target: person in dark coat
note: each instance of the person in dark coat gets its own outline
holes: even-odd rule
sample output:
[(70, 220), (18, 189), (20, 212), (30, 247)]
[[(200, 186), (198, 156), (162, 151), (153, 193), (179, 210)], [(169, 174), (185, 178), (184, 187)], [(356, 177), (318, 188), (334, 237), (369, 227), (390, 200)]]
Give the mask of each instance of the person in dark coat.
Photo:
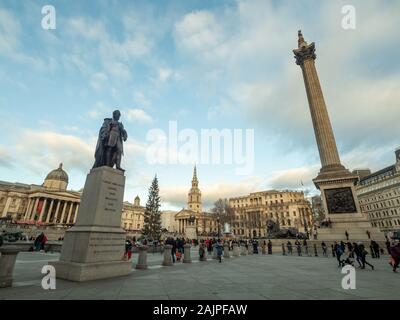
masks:
[(366, 256), (368, 253), (365, 248), (363, 244), (359, 245), (359, 246), (361, 257), (362, 265), (361, 269), (365, 269), (365, 264), (369, 265), (370, 266), (372, 270), (374, 270), (374, 266), (366, 261)]
[(268, 249), (268, 254), (272, 254), (272, 244), (271, 240), (269, 240), (267, 245)]
[(287, 244), (287, 249), (289, 254), (292, 255), (293, 251), (292, 250), (292, 245), (290, 241), (288, 241)]
[(222, 262), (222, 258), (223, 252), (224, 249), (222, 244), (220, 239), (219, 241), (218, 239), (217, 245), (216, 243), (217, 256), (220, 263)]
[(396, 245), (394, 245), (390, 247), (390, 254), (393, 261), (392, 260), (391, 264), (393, 268), (393, 272), (397, 273), (397, 269), (399, 265), (400, 261), (400, 242)]

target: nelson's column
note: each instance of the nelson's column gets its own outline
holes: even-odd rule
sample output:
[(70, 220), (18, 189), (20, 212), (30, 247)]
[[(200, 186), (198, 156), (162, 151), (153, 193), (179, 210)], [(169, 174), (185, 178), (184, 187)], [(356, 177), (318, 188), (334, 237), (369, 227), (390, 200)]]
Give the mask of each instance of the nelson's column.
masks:
[(322, 166), (318, 175), (313, 181), (315, 185), (321, 192), (321, 196), (326, 215), (332, 222), (332, 228), (320, 229), (318, 238), (322, 240), (340, 240), (345, 239), (345, 232), (348, 232), (350, 240), (368, 240), (367, 229), (370, 233), (372, 239), (380, 240), (384, 239), (383, 234), (377, 229), (372, 227), (368, 219), (361, 213), (354, 187), (358, 179), (357, 176), (349, 172), (341, 163), (334, 136), (328, 113), (315, 65), (315, 43), (308, 44), (304, 39), (300, 30), (298, 33), (298, 48), (293, 50), (296, 60), (296, 64), (300, 66), (302, 70), (313, 126)]

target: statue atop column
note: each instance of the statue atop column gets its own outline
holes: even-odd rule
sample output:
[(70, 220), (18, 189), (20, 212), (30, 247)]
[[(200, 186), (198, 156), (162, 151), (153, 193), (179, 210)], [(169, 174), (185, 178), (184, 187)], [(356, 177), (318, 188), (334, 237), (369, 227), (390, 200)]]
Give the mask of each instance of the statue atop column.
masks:
[(113, 168), (115, 164), (117, 170), (125, 171), (121, 167), (121, 161), (123, 153), (123, 142), (127, 140), (127, 133), (123, 126), (123, 124), (119, 121), (121, 114), (119, 110), (115, 110), (113, 113), (113, 118), (105, 118), (102, 126), (100, 129), (96, 148), (95, 153), (95, 162), (93, 168), (104, 166), (108, 166)]

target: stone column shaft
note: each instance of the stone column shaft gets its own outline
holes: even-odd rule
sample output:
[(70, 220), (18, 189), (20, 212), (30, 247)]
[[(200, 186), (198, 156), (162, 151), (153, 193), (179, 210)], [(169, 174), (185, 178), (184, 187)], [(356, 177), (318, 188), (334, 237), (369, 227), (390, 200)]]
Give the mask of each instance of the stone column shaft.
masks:
[(46, 208), (47, 203), (47, 199), (45, 198), (42, 206), (38, 221), (40, 221), (41, 223), (43, 216), (44, 212)]
[(313, 124), (316, 139), (320, 156), (322, 167), (341, 164), (335, 140), (333, 131), (329, 117), (324, 98), (315, 66), (315, 63), (313, 59), (306, 59), (303, 64), (302, 67), (303, 76)]
[(51, 215), (54, 203), (54, 201), (56, 200), (52, 199), (50, 205), (46, 218), (46, 223), (48, 223)]

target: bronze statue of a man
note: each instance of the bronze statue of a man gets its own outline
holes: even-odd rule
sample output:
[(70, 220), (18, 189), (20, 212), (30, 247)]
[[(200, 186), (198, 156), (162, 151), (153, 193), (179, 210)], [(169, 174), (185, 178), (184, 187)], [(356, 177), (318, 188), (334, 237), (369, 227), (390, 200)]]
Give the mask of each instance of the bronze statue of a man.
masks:
[(100, 129), (95, 154), (95, 162), (93, 168), (104, 166), (114, 167), (115, 164), (116, 169), (124, 171), (121, 167), (121, 160), (123, 153), (123, 141), (127, 141), (127, 133), (123, 126), (123, 124), (119, 121), (121, 114), (119, 110), (115, 110), (113, 113), (113, 118), (105, 118), (102, 126)]

